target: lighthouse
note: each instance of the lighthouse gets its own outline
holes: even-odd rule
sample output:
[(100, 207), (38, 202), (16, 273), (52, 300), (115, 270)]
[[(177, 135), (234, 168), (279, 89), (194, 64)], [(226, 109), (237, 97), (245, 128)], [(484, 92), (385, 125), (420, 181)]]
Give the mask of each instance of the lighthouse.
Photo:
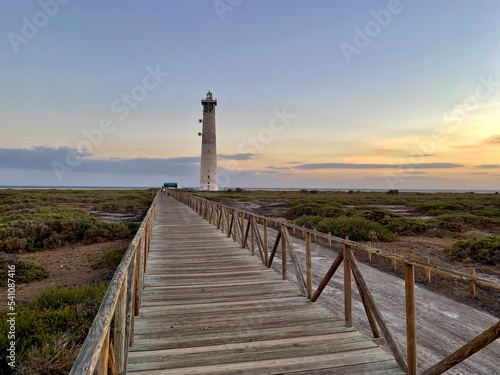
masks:
[(215, 107), (217, 104), (217, 100), (212, 97), (212, 93), (208, 91), (206, 98), (201, 100), (203, 111), (202, 130), (201, 135), (202, 139), (201, 156), (200, 179), (200, 189), (203, 190), (218, 191), (217, 170), (216, 132)]

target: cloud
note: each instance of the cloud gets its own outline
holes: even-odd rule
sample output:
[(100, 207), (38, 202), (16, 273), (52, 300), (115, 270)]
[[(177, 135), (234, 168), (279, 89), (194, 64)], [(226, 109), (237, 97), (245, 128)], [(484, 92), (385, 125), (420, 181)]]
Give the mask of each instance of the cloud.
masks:
[(479, 148), (481, 146), (478, 144), (473, 144), (475, 145), (469, 144), (467, 145), (455, 145), (451, 146), (452, 148), (463, 149)]
[(478, 175), (487, 175), (490, 173), (486, 172), (470, 172), (467, 174)]
[(268, 166), (265, 168), (272, 170), (288, 170), (291, 168), (289, 167), (284, 167), (272, 166)]
[(241, 153), (237, 154), (220, 154), (218, 155), (218, 159), (223, 160), (249, 160), (254, 159), (255, 155), (256, 154), (246, 153)]
[(38, 170), (51, 169), (51, 163), (57, 161), (55, 162), (66, 163), (66, 157), (70, 154), (74, 157), (86, 158), (92, 155), (87, 152), (83, 152), (67, 147), (60, 147), (54, 148), (41, 145), (26, 149), (0, 149), (0, 168), (25, 169), (31, 169)]
[(37, 146), (27, 149), (0, 149), (0, 169), (53, 171), (55, 164), (66, 167), (73, 172), (86, 172), (116, 174), (166, 174), (176, 176), (188, 176), (198, 172), (200, 160), (199, 157), (153, 158), (136, 158), (126, 159), (120, 158), (92, 159), (90, 153), (83, 153), (68, 147), (60, 147)]
[(480, 165), (476, 166), (476, 168), (493, 169), (500, 168), (500, 165), (496, 164), (483, 164), (485, 165)]
[(458, 145), (453, 146), (451, 147), (461, 149), (472, 148), (479, 148), (484, 146), (485, 145), (500, 145), (500, 135), (496, 135), (490, 137), (483, 140), (479, 143), (478, 144), (474, 144)]
[(485, 140), (486, 145), (487, 144), (491, 144), (500, 145), (500, 135), (495, 135)]
[(367, 164), (345, 163), (315, 163), (311, 164), (303, 164), (295, 167), (295, 168), (305, 170), (328, 169), (388, 169), (392, 168), (427, 169), (443, 169), (463, 167), (464, 166), (460, 164), (450, 163), (429, 163), (407, 164)]

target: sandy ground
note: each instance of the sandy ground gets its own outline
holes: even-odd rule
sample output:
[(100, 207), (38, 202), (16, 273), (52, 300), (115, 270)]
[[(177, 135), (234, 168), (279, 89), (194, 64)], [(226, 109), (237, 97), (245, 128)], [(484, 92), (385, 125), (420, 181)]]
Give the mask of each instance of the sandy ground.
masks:
[[(107, 269), (94, 270), (91, 266), (96, 262), (104, 255), (114, 249), (124, 249), (129, 246), (130, 240), (121, 240), (105, 243), (101, 243), (84, 246), (80, 245), (68, 246), (52, 250), (48, 250), (32, 253), (27, 253), (19, 254), (18, 258), (33, 261), (45, 267), (49, 272), (49, 277), (45, 279), (27, 284), (21, 284), (17, 285), (16, 296), (17, 303), (28, 303), (36, 299), (43, 290), (50, 286), (59, 286), (64, 287), (81, 286), (94, 282), (98, 282), (110, 278), (114, 272)], [(0, 299), (4, 300), (6, 290), (0, 291)]]

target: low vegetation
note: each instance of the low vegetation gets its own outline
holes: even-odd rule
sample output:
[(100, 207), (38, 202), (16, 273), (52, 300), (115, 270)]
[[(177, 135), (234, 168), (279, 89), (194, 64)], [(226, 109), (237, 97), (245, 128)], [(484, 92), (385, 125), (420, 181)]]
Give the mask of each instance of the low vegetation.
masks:
[(101, 211), (114, 213), (135, 212), (146, 212), (152, 200), (152, 194), (150, 190), (135, 191), (119, 190), (0, 190), (0, 250), (9, 253), (16, 253), (20, 251), (35, 251), (56, 248), (64, 245), (78, 243), (89, 244), (127, 238), (134, 236), (139, 224), (132, 222), (106, 222), (93, 217), (90, 212)]
[[(37, 299), (28, 306), (16, 306), (16, 362), (16, 374), (23, 375), (62, 375), (68, 373), (89, 330), (107, 288), (107, 284), (95, 284), (90, 286), (75, 288), (51, 288), (47, 290)], [(5, 374), (13, 373), (7, 361), (6, 356), (2, 355), (0, 362), (0, 373)], [(8, 332), (7, 312), (3, 310), (0, 314), (0, 332)], [(7, 335), (0, 335), (0, 347), (8, 348), (9, 341)]]
[(397, 240), (397, 236), (389, 230), (377, 222), (371, 221), (362, 217), (341, 217), (337, 218), (329, 218), (325, 219), (319, 223), (317, 229), (322, 232), (326, 233), (330, 232), (335, 236), (343, 238), (347, 236), (352, 240), (357, 241), (393, 241)]
[[(35, 281), (41, 280), (47, 278), (49, 274), (48, 270), (44, 267), (32, 261), (26, 260), (0, 260), (0, 268), (6, 275), (7, 265), (15, 265), (15, 280), (17, 284), (29, 283)], [(7, 277), (1, 277), (1, 286), (4, 287), (7, 285)]]
[(479, 237), (475, 237), (468, 239), (458, 241), (448, 248), (448, 250), (452, 258), (458, 260), (464, 260), (469, 259), (485, 265), (491, 265), (500, 264), (500, 236), (492, 235), (491, 236)]
[(109, 268), (116, 269), (119, 264), (121, 261), (127, 249), (126, 248), (121, 250), (115, 249), (114, 249), (104, 255), (95, 263), (92, 266), (93, 269), (100, 269)]
[[(32, 190), (6, 189), (0, 191), (0, 252), (17, 253), (21, 251), (39, 251), (71, 244), (88, 244), (132, 237), (139, 228), (141, 217), (149, 207), (156, 191), (148, 190)], [(87, 334), (107, 288), (107, 284), (103, 283), (74, 288), (51, 288), (42, 293), (35, 301), (26, 306), (16, 305), (16, 365), (15, 374), (28, 375), (56, 375), (68, 373)], [(18, 284), (49, 277), (48, 271), (34, 262), (16, 259), (16, 255), (2, 255), (0, 262), (3, 270), (7, 264), (16, 264), (15, 280)], [(103, 268), (114, 269), (121, 260), (124, 251), (112, 250), (93, 265), (95, 269)], [(98, 212), (109, 214), (132, 214), (132, 221), (118, 222), (107, 222), (95, 217)], [(0, 332), (8, 332), (7, 312), (3, 310), (0, 314)], [(3, 354), (0, 358), (0, 374), (13, 374)], [(5, 334), (0, 337), (0, 347), (8, 348), (10, 339)]]
[[(261, 191), (195, 192), (196, 195), (212, 200), (230, 203), (236, 201), (283, 202), (289, 207), (285, 217), (299, 225), (325, 232), (329, 232), (340, 237), (347, 235), (353, 240), (394, 241), (398, 235), (418, 235), (441, 236), (446, 233), (458, 233), (473, 229), (500, 230), (500, 194), (442, 193), (413, 193), (391, 190), (384, 192), (340, 191), (301, 190), (299, 191)], [(405, 210), (405, 215), (390, 208), (395, 207)]]

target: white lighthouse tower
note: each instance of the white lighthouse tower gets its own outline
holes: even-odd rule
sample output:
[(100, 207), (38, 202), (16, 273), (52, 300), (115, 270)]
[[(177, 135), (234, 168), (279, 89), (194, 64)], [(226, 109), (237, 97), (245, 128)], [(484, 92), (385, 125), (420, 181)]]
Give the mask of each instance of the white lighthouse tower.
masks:
[(215, 108), (217, 104), (217, 100), (212, 98), (212, 93), (209, 91), (206, 96), (206, 98), (201, 100), (203, 111), (202, 130), (201, 134), (202, 138), (201, 159), (200, 176), (200, 189), (205, 190), (218, 191), (217, 168), (216, 133)]

